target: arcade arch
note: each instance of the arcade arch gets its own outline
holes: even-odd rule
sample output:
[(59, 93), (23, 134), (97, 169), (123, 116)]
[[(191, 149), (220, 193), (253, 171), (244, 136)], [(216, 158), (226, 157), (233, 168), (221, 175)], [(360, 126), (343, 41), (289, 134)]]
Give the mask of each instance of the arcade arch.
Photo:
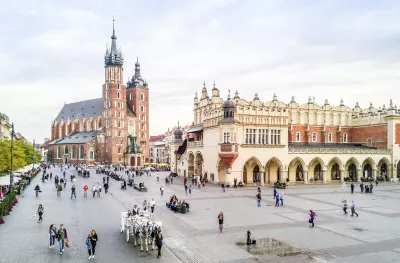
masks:
[(306, 166), (304, 162), (301, 158), (297, 157), (291, 161), (289, 165), (288, 171), (289, 177), (289, 181), (304, 182), (304, 180), (307, 180), (304, 171), (306, 171)]
[(193, 152), (190, 152), (188, 156), (187, 163), (188, 161), (188, 176), (193, 176), (194, 174), (194, 156)]
[(317, 181), (323, 181), (323, 173), (326, 172), (324, 163), (319, 157), (315, 158), (310, 162), (308, 169), (309, 178), (314, 180)]
[(360, 164), (359, 163), (356, 158), (351, 158), (346, 162), (345, 169), (345, 178), (349, 178), (348, 180), (353, 182), (357, 182), (358, 180), (358, 176)]
[(282, 164), (280, 160), (278, 158), (274, 157), (267, 162), (265, 172), (265, 176), (264, 181), (267, 183), (273, 183), (279, 180), (283, 181), (284, 180), (287, 178), (281, 178), (282, 168)]
[(364, 178), (372, 178), (372, 170), (375, 169), (376, 166), (375, 163), (372, 158), (368, 158), (366, 159), (365, 159), (362, 165), (362, 174), (359, 176), (362, 176)]
[(385, 176), (385, 179), (392, 177), (389, 168), (392, 166), (387, 158), (383, 158), (378, 162), (377, 169), (377, 176), (382, 177), (380, 176)]
[(194, 173), (199, 176), (203, 174), (202, 170), (203, 166), (203, 157), (201, 153), (199, 152), (197, 152), (195, 156), (194, 163)]
[(260, 170), (262, 166), (260, 162), (257, 158), (253, 157), (252, 157), (248, 160), (247, 160), (243, 167), (243, 183), (246, 185), (252, 185), (253, 183), (254, 178), (258, 179), (260, 175)]
[(336, 157), (335, 157), (328, 163), (327, 170), (327, 178), (332, 181), (339, 180), (341, 179), (340, 176), (343, 165), (341, 161), (341, 160)]

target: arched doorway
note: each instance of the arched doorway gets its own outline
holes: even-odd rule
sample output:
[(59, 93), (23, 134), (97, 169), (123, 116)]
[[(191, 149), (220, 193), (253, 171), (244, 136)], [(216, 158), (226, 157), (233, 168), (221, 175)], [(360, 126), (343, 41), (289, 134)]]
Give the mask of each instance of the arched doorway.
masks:
[(191, 151), (188, 156), (188, 176), (190, 176), (194, 175), (194, 155)]
[(357, 170), (356, 165), (352, 163), (348, 167), (348, 175), (350, 179), (350, 181), (355, 182), (357, 181)]
[[(269, 160), (266, 165), (266, 177), (264, 181), (268, 183), (274, 183), (280, 180), (280, 176), (282, 169), (282, 165), (279, 159), (278, 159), (274, 157)], [(287, 179), (285, 178), (281, 179), (283, 180)]]
[(323, 169), (324, 165), (323, 161), (319, 158), (316, 158), (312, 160), (309, 165), (309, 172), (308, 170), (309, 177), (309, 181), (314, 180), (315, 182), (320, 181), (318, 182), (323, 182), (323, 173), (324, 173)]
[(226, 181), (226, 169), (225, 165), (222, 160), (219, 160), (218, 165), (218, 183), (225, 183)]
[(252, 157), (247, 161), (243, 167), (243, 183), (249, 185), (253, 185), (253, 181), (255, 177), (257, 180), (257, 173), (259, 174), (260, 167), (261, 165), (259, 161), (259, 160), (254, 157)]
[(200, 154), (202, 153), (196, 153), (196, 154), (194, 162), (194, 173), (197, 175), (202, 175), (203, 159), (202, 155)]
[(390, 170), (388, 168), (392, 166), (387, 158), (382, 158), (378, 163), (377, 167), (378, 175), (379, 176), (383, 178), (385, 178), (385, 180), (392, 177), (391, 173), (390, 175)]
[(322, 181), (323, 179), (322, 167), (320, 163), (318, 163), (314, 168), (314, 180), (317, 181)]
[(136, 166), (135, 161), (135, 157), (132, 156), (130, 159), (130, 166)]
[(305, 179), (304, 176), (305, 163), (304, 162), (301, 158), (297, 157), (291, 161), (289, 165), (288, 170), (289, 181), (294, 182), (294, 181), (299, 182), (304, 182)]
[(141, 161), (140, 157), (137, 157), (137, 166), (141, 166)]
[(340, 168), (338, 164), (336, 163), (332, 166), (331, 171), (331, 180), (340, 180)]
[(372, 168), (370, 164), (368, 163), (367, 162), (364, 166), (363, 173), (363, 177), (366, 178), (372, 178)]
[(302, 165), (298, 165), (296, 168), (296, 181), (304, 181), (304, 171)]
[(258, 183), (261, 181), (260, 175), (259, 171), (260, 172), (259, 166), (257, 165), (256, 165), (253, 170), (253, 182), (254, 184), (254, 180), (255, 178), (255, 182)]
[(387, 178), (388, 174), (387, 166), (386, 163), (383, 163), (380, 168), (380, 173), (383, 178), (384, 175), (384, 178)]

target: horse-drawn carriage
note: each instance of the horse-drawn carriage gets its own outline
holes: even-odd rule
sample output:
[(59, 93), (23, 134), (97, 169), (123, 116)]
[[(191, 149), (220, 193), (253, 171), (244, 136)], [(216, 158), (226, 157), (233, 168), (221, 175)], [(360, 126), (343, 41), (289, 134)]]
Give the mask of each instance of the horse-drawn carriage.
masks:
[(150, 244), (153, 251), (155, 244), (155, 239), (158, 229), (161, 228), (162, 224), (160, 221), (151, 221), (152, 214), (148, 213), (142, 215), (144, 216), (134, 215), (136, 216), (128, 216), (128, 212), (122, 212), (121, 215), (121, 230), (120, 228), (121, 233), (125, 232), (126, 241), (128, 242), (132, 237), (133, 239), (134, 246), (140, 245), (142, 251), (145, 249), (147, 252)]
[(145, 187), (144, 183), (135, 184), (134, 182), (133, 187), (133, 188), (139, 191), (143, 192), (147, 192), (147, 188)]

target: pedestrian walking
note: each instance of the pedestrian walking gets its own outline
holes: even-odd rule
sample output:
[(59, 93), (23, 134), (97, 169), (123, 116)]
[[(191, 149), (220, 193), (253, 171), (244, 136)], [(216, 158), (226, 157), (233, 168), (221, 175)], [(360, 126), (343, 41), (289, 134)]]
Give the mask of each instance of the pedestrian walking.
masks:
[(283, 192), (281, 192), (280, 195), (281, 206), (283, 206), (283, 200), (284, 202), (283, 196)]
[(256, 196), (257, 202), (257, 206), (260, 207), (261, 205), (261, 195), (259, 191)]
[(38, 208), (37, 213), (39, 216), (38, 223), (44, 222), (43, 221), (43, 220), (42, 216), (44, 212), (44, 208), (42, 204), (40, 204)]
[(92, 188), (93, 197), (95, 197), (96, 192), (96, 188), (94, 184)]
[(347, 200), (342, 200), (343, 208), (344, 215), (345, 215), (349, 214), (347, 212), (347, 207), (348, 209), (347, 204)]
[(92, 257), (92, 260), (95, 256), (95, 250), (98, 239), (98, 236), (95, 230), (92, 230), (90, 235), (91, 237), (92, 253), (91, 259)]
[(57, 189), (57, 196), (60, 196), (60, 194), (62, 190), (62, 185), (60, 184), (58, 184)]
[(355, 193), (354, 192), (354, 183), (351, 183), (351, 194)]
[(92, 250), (93, 246), (92, 248), (91, 238), (91, 234), (89, 234), (86, 240), (86, 246), (88, 251), (89, 257), (88, 259), (90, 260), (91, 259), (93, 254)]
[(68, 240), (67, 230), (65, 229), (63, 224), (61, 224), (60, 227), (57, 232), (57, 239), (59, 242), (60, 246), (60, 250), (59, 254), (62, 255), (62, 251), (63, 253), (64, 251), (65, 240), (69, 241)]
[(74, 196), (76, 200), (76, 187), (74, 183), (71, 189), (71, 200), (73, 197)]
[(49, 247), (50, 249), (54, 247), (55, 240), (57, 235), (57, 230), (54, 224), (51, 224), (50, 228), (49, 229), (49, 237), (50, 245)]
[(379, 181), (378, 180), (377, 178), (375, 181), (376, 186), (378, 186)]
[(100, 185), (97, 192), (97, 196), (100, 197), (102, 189)]
[(184, 186), (186, 195), (187, 195), (188, 189), (188, 187), (186, 183)]
[(361, 193), (365, 192), (364, 191), (364, 186), (363, 182), (361, 182), (360, 187)]
[(225, 184), (223, 182), (221, 186), (222, 186), (222, 192), (225, 192)]
[(157, 258), (161, 257), (161, 250), (163, 243), (163, 235), (161, 233), (161, 229), (158, 229), (155, 240), (156, 241), (156, 245), (158, 249), (158, 254)]
[(160, 188), (161, 196), (163, 196), (164, 188), (161, 186)]
[(189, 194), (191, 194), (192, 190), (192, 185), (190, 183), (189, 190)]
[(316, 226), (314, 225), (314, 221), (316, 216), (315, 211), (314, 213), (311, 209), (310, 211), (309, 219), (310, 227), (314, 228), (312, 227)]
[(155, 203), (154, 199), (153, 197), (150, 203), (151, 213), (153, 214), (154, 213)]
[(279, 201), (280, 197), (279, 193), (276, 193), (275, 198), (276, 204), (275, 202), (275, 207), (279, 207)]
[(84, 192), (84, 197), (87, 198), (88, 188), (88, 187), (86, 184), (83, 188)]
[(221, 234), (223, 230), (224, 216), (223, 212), (221, 211), (218, 216), (217, 219), (218, 217), (219, 227), (220, 232)]
[(256, 178), (254, 176), (253, 181), (253, 185), (255, 188), (256, 184)]
[(369, 189), (370, 193), (373, 193), (372, 189), (373, 191), (373, 185), (371, 181)]
[(351, 208), (351, 212), (352, 212), (351, 216), (353, 217), (355, 213), (358, 218), (358, 213), (356, 213), (355, 208), (355, 203), (356, 202), (352, 201)]
[(275, 188), (274, 186), (273, 193), (273, 199), (275, 199), (277, 194), (276, 186)]

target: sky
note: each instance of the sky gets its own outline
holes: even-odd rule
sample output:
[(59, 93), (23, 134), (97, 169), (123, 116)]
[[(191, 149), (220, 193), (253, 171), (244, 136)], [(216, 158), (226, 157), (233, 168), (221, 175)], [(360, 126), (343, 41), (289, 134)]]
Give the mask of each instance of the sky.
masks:
[(0, 111), (8, 115), (15, 126), (17, 132), (21, 132), (27, 139), (41, 142), (51, 134), (51, 124), (65, 103), (101, 97), (101, 86), (104, 82), (104, 54), (106, 45), (111, 43), (112, 21), (114, 15), (117, 40), (124, 54), (124, 82), (132, 75), (137, 56), (141, 64), (142, 76), (146, 78), (150, 88), (150, 135), (159, 135), (178, 123), (189, 124), (193, 122), (193, 99), (196, 91), (200, 93), (205, 80), (210, 95), (213, 81), (225, 100), (230, 89), (233, 93), (237, 90), (242, 98), (252, 100), (257, 92), (262, 102), (271, 101), (275, 92), (280, 100), (288, 103), (293, 95), (299, 104), (305, 103), (310, 95), (321, 106), (327, 98), (331, 105), (339, 105), (341, 99), (352, 109), (358, 100), (362, 108), (368, 108), (371, 101), (375, 107), (388, 106), (390, 98), (400, 106), (400, 42), (400, 1), (295, 0), (291, 1), (180, 0), (159, 1), (113, 0), (46, 1), (16, 0), (3, 2), (0, 11)]

